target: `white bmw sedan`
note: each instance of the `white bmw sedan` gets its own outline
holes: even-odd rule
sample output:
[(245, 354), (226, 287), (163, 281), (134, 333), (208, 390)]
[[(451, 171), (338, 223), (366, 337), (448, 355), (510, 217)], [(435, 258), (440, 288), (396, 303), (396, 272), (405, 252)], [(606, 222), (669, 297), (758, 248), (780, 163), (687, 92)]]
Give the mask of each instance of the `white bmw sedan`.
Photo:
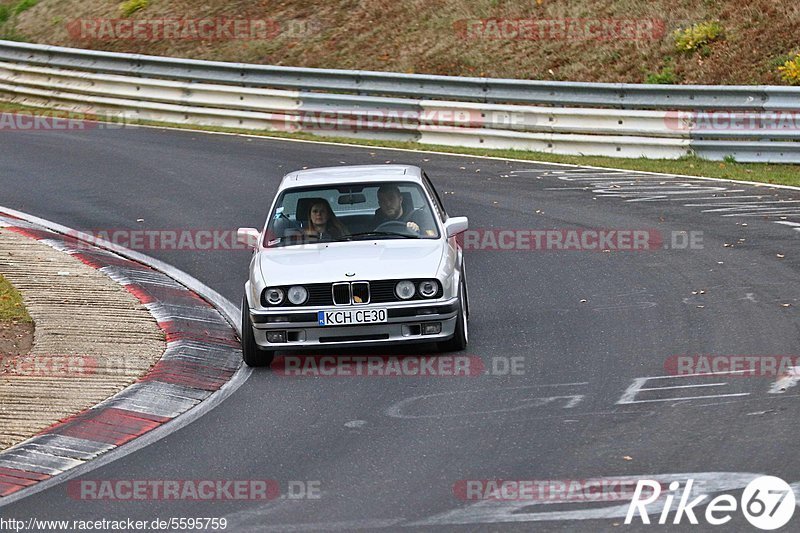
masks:
[(250, 366), (268, 366), (277, 350), (354, 347), (436, 342), (442, 351), (462, 351), (467, 345), (469, 311), (463, 254), (456, 237), (468, 228), (467, 217), (449, 217), (428, 176), (419, 167), (402, 165), (324, 167), (294, 172), (283, 177), (262, 232), (254, 228), (239, 228), (238, 239), (254, 249), (242, 305), (242, 346), (244, 362)]

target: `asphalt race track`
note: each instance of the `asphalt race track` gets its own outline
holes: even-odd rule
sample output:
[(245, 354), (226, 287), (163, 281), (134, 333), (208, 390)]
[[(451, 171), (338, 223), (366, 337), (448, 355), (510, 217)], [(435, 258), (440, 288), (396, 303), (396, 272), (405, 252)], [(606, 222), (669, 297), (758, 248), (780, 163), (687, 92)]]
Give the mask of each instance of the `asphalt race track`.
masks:
[[(63, 483), (1, 509), (3, 517), (51, 519), (168, 519), (174, 517), (226, 517), (229, 531), (374, 530), (378, 531), (609, 530), (623, 521), (627, 505), (606, 501), (463, 501), (455, 488), (461, 480), (581, 480), (612, 477), (694, 480), (736, 495), (757, 473), (776, 475), (799, 488), (797, 404), (800, 386), (776, 392), (773, 377), (667, 377), (670, 357), (677, 354), (800, 355), (800, 231), (786, 221), (800, 224), (800, 191), (710, 181), (517, 162), (141, 128), (48, 132), (0, 131), (0, 204), (82, 230), (139, 229), (230, 229), (262, 225), (281, 175), (302, 167), (393, 162), (423, 165), (437, 186), (450, 215), (468, 215), (471, 229), (519, 230), (574, 229), (649, 230), (662, 236), (664, 245), (648, 251), (466, 250), (471, 308), (469, 355), (480, 357), (489, 373), (474, 377), (285, 377), (259, 369), (229, 398), (201, 419), (149, 446), (89, 473), (86, 480), (277, 480), (285, 497), (269, 501), (89, 501), (73, 498)], [(250, 257), (246, 250), (141, 250), (194, 276), (238, 305)], [(318, 498), (287, 498), (291, 481), (319, 488)], [(724, 529), (752, 531), (740, 513)], [(696, 237), (695, 246), (683, 247), (687, 235)], [(518, 372), (504, 371), (516, 360)]]

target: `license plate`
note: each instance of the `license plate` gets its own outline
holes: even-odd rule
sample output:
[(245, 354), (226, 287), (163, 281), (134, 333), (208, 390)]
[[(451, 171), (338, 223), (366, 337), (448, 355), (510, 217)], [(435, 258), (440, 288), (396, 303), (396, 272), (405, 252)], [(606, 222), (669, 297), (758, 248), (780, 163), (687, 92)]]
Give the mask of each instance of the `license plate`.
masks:
[(384, 309), (361, 309), (357, 310), (351, 309), (346, 310), (324, 311), (318, 311), (318, 322), (320, 326), (335, 326), (364, 324), (387, 323), (387, 311)]

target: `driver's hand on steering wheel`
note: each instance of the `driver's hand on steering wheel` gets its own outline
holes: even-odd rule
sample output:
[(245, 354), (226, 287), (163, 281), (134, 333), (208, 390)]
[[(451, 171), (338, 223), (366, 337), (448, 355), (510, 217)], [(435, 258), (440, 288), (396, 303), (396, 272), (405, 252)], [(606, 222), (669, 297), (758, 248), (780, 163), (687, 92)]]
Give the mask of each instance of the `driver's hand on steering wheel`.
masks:
[(412, 221), (408, 221), (410, 222), (407, 222), (406, 227), (410, 230), (416, 233), (420, 233), (420, 229), (419, 225)]

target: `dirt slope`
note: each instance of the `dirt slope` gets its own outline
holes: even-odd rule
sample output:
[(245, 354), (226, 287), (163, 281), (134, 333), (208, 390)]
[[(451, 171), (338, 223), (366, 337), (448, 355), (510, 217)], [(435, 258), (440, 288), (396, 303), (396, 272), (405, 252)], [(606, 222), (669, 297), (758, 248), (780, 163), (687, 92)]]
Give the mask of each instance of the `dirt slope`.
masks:
[[(129, 17), (145, 25), (166, 19), (205, 19), (222, 17), (265, 20), (271, 25), (267, 34), (254, 39), (203, 40), (194, 38), (121, 38), (118, 24), (112, 32), (98, 32), (100, 21), (122, 18), (121, 2), (105, 0), (42, 0), (8, 19), (0, 32), (33, 42), (140, 53), (281, 65), (379, 70), (457, 75), (614, 82), (642, 82), (667, 67), (667, 82), (721, 84), (783, 84), (776, 67), (800, 51), (800, 3), (788, 0), (651, 0), (537, 0), (515, 1), (489, 0), (287, 0), (283, 1), (207, 0), (152, 0)], [(679, 53), (672, 32), (699, 22), (719, 20), (725, 34), (701, 52)], [(31, 5), (31, 0), (0, 0), (14, 11), (21, 1)], [(620, 27), (610, 30), (608, 18)], [(484, 19), (499, 19), (499, 24), (486, 23)]]

